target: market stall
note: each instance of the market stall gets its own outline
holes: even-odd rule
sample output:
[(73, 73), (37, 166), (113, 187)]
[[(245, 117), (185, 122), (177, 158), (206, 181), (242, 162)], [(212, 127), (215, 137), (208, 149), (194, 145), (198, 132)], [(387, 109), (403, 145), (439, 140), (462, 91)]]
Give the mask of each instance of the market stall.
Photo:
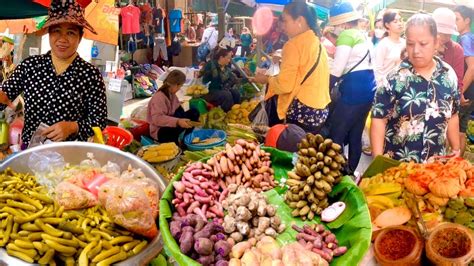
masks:
[(8, 265), (26, 265), (30, 263), (51, 264), (62, 261), (68, 265), (94, 263), (105, 265), (122, 261), (121, 265), (143, 265), (147, 263), (161, 251), (160, 236), (152, 217), (156, 217), (158, 200), (167, 183), (148, 165), (133, 155), (108, 146), (89, 143), (60, 143), (36, 147), (11, 157), (0, 165), (1, 170), (0, 201), (3, 207), (0, 211), (2, 236), (0, 244), (0, 260)]

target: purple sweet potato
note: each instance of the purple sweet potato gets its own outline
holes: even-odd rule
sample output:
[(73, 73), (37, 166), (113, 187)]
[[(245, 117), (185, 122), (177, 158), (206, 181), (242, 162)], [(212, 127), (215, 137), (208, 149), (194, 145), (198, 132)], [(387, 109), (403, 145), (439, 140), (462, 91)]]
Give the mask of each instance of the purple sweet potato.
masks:
[(214, 244), (214, 249), (216, 253), (224, 257), (225, 257), (230, 253), (231, 247), (230, 243), (224, 240), (220, 240)]
[(207, 227), (207, 224), (203, 229), (195, 233), (194, 236), (195, 239), (202, 238), (210, 238), (211, 236), (211, 232), (210, 228)]
[(183, 254), (188, 254), (192, 249), (194, 240), (192, 231), (184, 231), (181, 236), (179, 240), (180, 245), (180, 249)]
[(229, 264), (229, 262), (225, 260), (220, 260), (214, 265), (217, 266), (228, 266)]
[(181, 229), (181, 222), (179, 221), (172, 221), (170, 224), (170, 231), (172, 235), (175, 239), (179, 239), (181, 235), (182, 230)]
[(194, 243), (194, 247), (195, 251), (199, 253), (201, 255), (206, 256), (212, 254), (213, 248), (213, 243), (210, 239), (204, 238), (197, 238)]
[(210, 255), (206, 256), (202, 256), (196, 260), (204, 266), (208, 266), (213, 264), (215, 260), (214, 261), (214, 256)]

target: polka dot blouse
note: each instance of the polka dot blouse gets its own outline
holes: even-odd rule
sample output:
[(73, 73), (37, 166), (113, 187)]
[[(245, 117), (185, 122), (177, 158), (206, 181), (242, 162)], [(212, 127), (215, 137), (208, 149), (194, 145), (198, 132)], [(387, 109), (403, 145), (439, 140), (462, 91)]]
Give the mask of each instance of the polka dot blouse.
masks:
[[(33, 134), (41, 122), (51, 125), (61, 121), (78, 121), (79, 130), (77, 135), (71, 136), (67, 140), (85, 141), (93, 134), (92, 127), (97, 126), (105, 128), (107, 116), (106, 91), (104, 81), (98, 69), (78, 56), (72, 63), (65, 72), (57, 76), (53, 66), (50, 51), (46, 54), (27, 58), (18, 66), (6, 82), (2, 85), (2, 89), (8, 96), (12, 100), (22, 93), (25, 101), (25, 124), (22, 137), (23, 143), (28, 144)], [(0, 105), (0, 110), (6, 107)]]

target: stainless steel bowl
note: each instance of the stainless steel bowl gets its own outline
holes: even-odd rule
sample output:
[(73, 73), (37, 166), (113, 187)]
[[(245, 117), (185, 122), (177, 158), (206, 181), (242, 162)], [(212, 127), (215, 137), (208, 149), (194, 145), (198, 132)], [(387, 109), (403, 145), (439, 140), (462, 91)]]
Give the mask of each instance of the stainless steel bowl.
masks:
[[(102, 164), (106, 164), (109, 161), (116, 163), (124, 170), (130, 165), (134, 168), (140, 168), (146, 176), (156, 181), (162, 194), (167, 185), (167, 181), (156, 172), (153, 167), (133, 154), (127, 153), (113, 147), (91, 143), (79, 142), (64, 142), (45, 145), (32, 148), (17, 154), (9, 158), (0, 165), (0, 171), (9, 167), (17, 172), (28, 173), (32, 173), (28, 165), (28, 160), (32, 153), (39, 152), (52, 151), (57, 152), (63, 156), (65, 161), (71, 164), (78, 164), (83, 160), (87, 158), (87, 153), (93, 153), (95, 159)], [(118, 265), (147, 265), (162, 249), (163, 245), (160, 232), (147, 246), (142, 252), (128, 259), (117, 264)], [(30, 264), (16, 258), (9, 256), (4, 249), (0, 249), (0, 264), (5, 263), (9, 265), (21, 266)]]

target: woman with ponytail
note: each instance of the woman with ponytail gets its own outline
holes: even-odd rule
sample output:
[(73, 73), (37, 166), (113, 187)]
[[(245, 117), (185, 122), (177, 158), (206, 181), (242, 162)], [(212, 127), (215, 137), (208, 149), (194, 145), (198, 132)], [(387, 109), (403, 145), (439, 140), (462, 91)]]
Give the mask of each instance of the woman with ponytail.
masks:
[(290, 39), (283, 47), (280, 73), (272, 78), (262, 74), (255, 75), (254, 81), (260, 83), (269, 85), (266, 99), (276, 99), (276, 110), (271, 111), (267, 109), (271, 126), (282, 120), (300, 126), (308, 132), (318, 132), (328, 117), (328, 105), (330, 101), (329, 89), (329, 71), (327, 54), (321, 45), (315, 11), (306, 2), (293, 2), (285, 6), (282, 16), (283, 20), (283, 29)]
[(185, 74), (178, 70), (173, 70), (167, 76), (162, 85), (149, 102), (147, 114), (147, 121), (150, 125), (150, 136), (161, 143), (172, 142), (178, 143), (179, 137), (184, 131), (192, 129), (191, 121), (197, 121), (199, 117), (198, 111), (191, 109), (185, 113), (184, 109), (180, 106), (180, 103), (176, 94), (185, 82), (186, 78)]

